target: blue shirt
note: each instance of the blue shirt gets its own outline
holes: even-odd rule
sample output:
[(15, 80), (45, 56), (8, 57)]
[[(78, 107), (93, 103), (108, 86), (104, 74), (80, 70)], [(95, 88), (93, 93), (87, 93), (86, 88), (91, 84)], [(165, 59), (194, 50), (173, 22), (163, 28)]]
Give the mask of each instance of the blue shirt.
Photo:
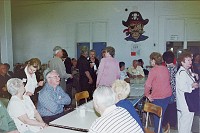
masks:
[(70, 104), (71, 100), (68, 94), (66, 94), (60, 86), (57, 86), (55, 90), (54, 89), (54, 88), (47, 83), (46, 83), (42, 90), (39, 92), (37, 108), (38, 111), (42, 117), (45, 116), (52, 116), (63, 112), (63, 108), (65, 104), (66, 105)]
[(122, 99), (124, 100), (120, 100), (117, 104), (116, 102), (116, 106), (122, 107), (123, 108), (127, 110), (131, 115), (138, 123), (143, 130), (143, 127), (140, 119), (137, 112), (136, 111), (134, 107), (130, 101), (126, 99)]

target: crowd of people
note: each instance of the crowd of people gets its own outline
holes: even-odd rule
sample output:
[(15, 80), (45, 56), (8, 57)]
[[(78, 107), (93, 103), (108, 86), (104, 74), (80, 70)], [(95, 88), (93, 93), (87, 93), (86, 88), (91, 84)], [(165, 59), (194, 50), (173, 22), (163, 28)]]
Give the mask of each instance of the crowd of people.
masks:
[[(0, 120), (8, 121), (7, 128), (2, 128), (0, 122), (0, 131), (13, 132), (20, 132), (24, 133), (29, 132), (37, 132), (44, 128), (48, 127), (49, 122), (65, 115), (65, 106), (71, 106), (73, 101), (75, 92), (89, 91), (89, 99), (94, 101), (94, 109), (101, 115), (91, 126), (89, 132), (107, 132), (111, 133), (118, 132), (129, 132), (140, 133), (144, 132), (142, 122), (132, 104), (127, 98), (130, 92), (130, 84), (131, 79), (147, 77), (144, 87), (144, 96), (152, 103), (162, 107), (162, 127), (169, 123), (173, 127), (178, 126), (179, 133), (187, 133), (191, 132), (192, 123), (195, 113), (199, 114), (199, 89), (200, 63), (200, 54), (192, 54), (189, 50), (184, 50), (176, 60), (173, 52), (167, 51), (162, 54), (156, 52), (150, 53), (150, 62), (152, 67), (149, 71), (143, 67), (144, 63), (142, 59), (132, 61), (132, 65), (126, 69), (125, 62), (118, 62), (115, 58), (115, 49), (109, 46), (102, 50), (102, 56), (101, 60), (97, 59), (95, 51), (86, 49), (81, 49), (81, 54), (79, 58), (69, 58), (67, 52), (59, 46), (53, 48), (53, 58), (48, 61), (47, 67), (41, 75), (37, 73), (41, 66), (41, 61), (37, 58), (33, 58), (27, 61), (23, 67), (13, 72), (9, 70), (9, 64), (0, 64), (0, 97), (10, 99), (6, 111), (4, 106), (0, 102), (0, 108), (8, 117)], [(159, 118), (154, 115), (154, 131), (157, 132), (158, 128)]]

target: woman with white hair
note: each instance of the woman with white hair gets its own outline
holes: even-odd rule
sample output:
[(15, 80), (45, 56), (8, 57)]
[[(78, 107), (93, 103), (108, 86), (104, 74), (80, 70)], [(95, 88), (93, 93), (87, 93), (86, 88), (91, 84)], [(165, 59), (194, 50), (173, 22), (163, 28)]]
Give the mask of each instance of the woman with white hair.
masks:
[(25, 88), (23, 83), (21, 79), (15, 78), (11, 78), (13, 79), (8, 80), (7, 85), (8, 91), (12, 96), (9, 102), (7, 109), (10, 116), (14, 121), (17, 128), (20, 133), (28, 133), (37, 132), (47, 126), (48, 125), (44, 123), (40, 115), (36, 109), (34, 105), (29, 96), (25, 95), (24, 96)]
[(115, 93), (116, 97), (116, 106), (122, 107), (122, 108), (126, 109), (137, 122), (143, 130), (143, 127), (140, 119), (137, 112), (136, 111), (134, 107), (131, 102), (127, 99), (126, 99), (128, 96), (130, 92), (130, 87), (129, 83), (125, 82), (127, 81), (121, 80), (117, 80), (112, 84), (112, 88)]

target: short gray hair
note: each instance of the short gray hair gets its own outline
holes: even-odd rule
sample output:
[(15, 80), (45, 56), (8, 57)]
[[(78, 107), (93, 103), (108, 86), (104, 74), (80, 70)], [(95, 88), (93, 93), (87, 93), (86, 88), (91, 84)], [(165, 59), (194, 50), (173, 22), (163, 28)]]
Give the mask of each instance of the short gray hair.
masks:
[(112, 84), (112, 88), (115, 93), (117, 96), (120, 95), (121, 95), (121, 98), (123, 98), (119, 100), (126, 99), (127, 98), (130, 92), (130, 84), (123, 80), (117, 80)]
[(104, 107), (106, 108), (111, 106), (115, 104), (115, 94), (111, 87), (104, 86), (100, 86), (94, 91), (93, 95), (93, 99), (96, 103), (98, 106)]
[(53, 50), (55, 56), (59, 51), (62, 51), (62, 48), (59, 46), (55, 46)]
[(8, 80), (7, 83), (7, 89), (8, 91), (12, 96), (17, 94), (18, 93), (18, 89), (23, 85), (24, 85), (22, 80), (18, 78), (12, 78)]
[(49, 71), (46, 73), (45, 82), (47, 82), (48, 84), (49, 80), (49, 76), (50, 78), (52, 73), (57, 73), (58, 74), (56, 70), (50, 70), (52, 71)]

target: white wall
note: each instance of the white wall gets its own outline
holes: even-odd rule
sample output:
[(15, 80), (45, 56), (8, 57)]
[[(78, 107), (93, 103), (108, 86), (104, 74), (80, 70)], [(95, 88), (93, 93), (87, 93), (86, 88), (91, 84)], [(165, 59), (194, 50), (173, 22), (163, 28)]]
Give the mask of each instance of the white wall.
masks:
[[(132, 60), (141, 58), (145, 61), (145, 65), (148, 65), (150, 53), (154, 51), (164, 52), (165, 48), (165, 18), (171, 16), (175, 17), (184, 16), (200, 16), (200, 2), (196, 1), (192, 2), (188, 1), (181, 2), (181, 1), (170, 2), (164, 1), (127, 1), (123, 2), (111, 1), (98, 1), (94, 2), (90, 1), (61, 1), (54, 3), (34, 4), (33, 0), (33, 4), (25, 5), (17, 5), (13, 4), (12, 9), (13, 44), (14, 54), (14, 63), (23, 62), (33, 57), (37, 57), (41, 59), (42, 63), (46, 63), (52, 56), (52, 50), (54, 46), (59, 45), (66, 49), (70, 57), (76, 57), (77, 23), (82, 22), (89, 22), (102, 21), (107, 22), (108, 26), (107, 33), (108, 34), (107, 39), (108, 45), (113, 46), (116, 50), (116, 58), (120, 61), (125, 61), (127, 66), (131, 65)], [(143, 19), (149, 19), (149, 23), (144, 27), (145, 33), (143, 34), (150, 37), (146, 40), (138, 43), (124, 41), (125, 35), (122, 31), (126, 28), (122, 24), (122, 20), (126, 21), (131, 10), (138, 10), (142, 15)], [(135, 43), (140, 46), (141, 50), (140, 56), (130, 56), (131, 50)], [(126, 13), (125, 8), (129, 8)]]
[(10, 0), (0, 0), (0, 62), (3, 63), (9, 63), (11, 66), (11, 70), (13, 67), (12, 68), (13, 61), (13, 56), (12, 43), (12, 39), (11, 22), (11, 7)]

